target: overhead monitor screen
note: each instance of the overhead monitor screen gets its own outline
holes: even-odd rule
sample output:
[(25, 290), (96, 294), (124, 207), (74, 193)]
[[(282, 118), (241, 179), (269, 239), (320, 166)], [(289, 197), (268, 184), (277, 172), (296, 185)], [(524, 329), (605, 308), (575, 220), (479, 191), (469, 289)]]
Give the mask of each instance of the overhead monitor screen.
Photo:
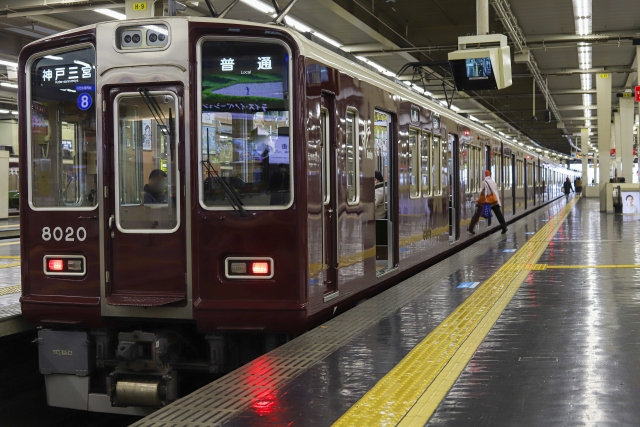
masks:
[(468, 79), (473, 80), (488, 80), (493, 74), (490, 58), (486, 57), (487, 58), (473, 58), (465, 60), (466, 68), (466, 75)]
[(449, 61), (457, 90), (463, 91), (468, 90), (496, 89), (497, 85), (493, 66), (489, 57), (483, 57), (481, 58), (471, 58), (452, 60)]

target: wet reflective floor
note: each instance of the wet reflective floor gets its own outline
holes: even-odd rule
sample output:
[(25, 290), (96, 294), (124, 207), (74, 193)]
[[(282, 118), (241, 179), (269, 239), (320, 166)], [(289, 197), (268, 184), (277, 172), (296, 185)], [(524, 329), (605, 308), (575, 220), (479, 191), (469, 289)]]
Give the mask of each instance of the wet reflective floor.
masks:
[[(357, 307), (342, 316), (353, 316), (352, 325), (366, 326), (341, 346), (281, 386), (265, 391), (235, 416), (231, 414), (220, 422), (227, 426), (330, 426), (384, 377), (418, 344), (489, 278), (526, 242), (566, 205), (563, 198), (510, 225), (507, 235), (494, 234)], [(604, 307), (588, 308), (584, 306), (584, 295), (572, 294), (577, 274), (590, 274), (573, 269), (561, 270), (550, 269), (531, 273), (432, 418), (428, 425), (475, 426), (569, 425), (575, 418), (580, 425), (582, 418), (567, 415), (568, 411), (562, 404), (578, 405), (577, 396), (590, 389), (583, 384), (588, 378), (592, 387), (607, 382), (595, 366), (612, 362), (610, 349), (589, 345), (588, 331), (577, 331), (572, 325), (587, 327), (585, 315), (605, 314)], [(540, 259), (538, 264), (583, 264), (600, 262), (598, 239), (615, 240), (622, 239), (602, 230), (614, 217), (600, 216), (597, 201), (579, 200)], [(566, 365), (561, 375), (574, 377), (568, 384), (557, 383), (560, 353), (582, 366), (593, 366), (590, 372), (582, 372), (575, 366), (567, 371)], [(591, 258), (582, 252), (583, 260), (571, 260), (574, 255), (567, 240), (591, 240)], [(182, 412), (176, 404), (175, 411), (163, 411), (167, 416), (152, 417), (135, 425), (144, 427), (171, 420), (177, 426), (184, 425), (174, 415)], [(389, 309), (389, 314), (372, 321), (366, 316), (356, 317), (359, 308), (374, 313)], [(185, 405), (185, 411), (205, 410), (197, 404), (200, 398), (197, 391)], [(584, 355), (579, 358), (566, 347), (572, 344), (581, 345)], [(593, 393), (586, 396), (584, 410), (598, 401)], [(595, 220), (601, 230), (590, 234), (585, 232)], [(612, 274), (615, 270), (600, 269), (597, 274)], [(562, 286), (567, 299), (556, 296)], [(523, 377), (513, 381), (517, 369)], [(545, 389), (550, 391), (549, 397), (539, 394)], [(634, 246), (633, 241), (625, 251), (631, 253)], [(627, 269), (626, 274), (635, 275), (637, 270)], [(213, 421), (201, 425), (221, 425)], [(545, 418), (545, 413), (552, 414), (556, 418)], [(547, 407), (555, 404), (556, 413)], [(345, 328), (335, 333), (349, 333)], [(627, 304), (633, 306), (632, 300), (627, 297)], [(214, 402), (207, 400), (209, 410)], [(639, 217), (633, 227), (640, 226)], [(630, 257), (625, 262), (637, 262)], [(576, 319), (565, 320), (566, 315)], [(596, 291), (591, 297), (597, 300)]]
[(577, 204), (538, 262), (553, 268), (532, 271), (427, 424), (434, 426), (640, 426), (640, 370), (638, 366), (640, 343), (640, 270), (633, 267), (640, 264), (640, 216), (600, 214), (598, 199), (582, 199)]

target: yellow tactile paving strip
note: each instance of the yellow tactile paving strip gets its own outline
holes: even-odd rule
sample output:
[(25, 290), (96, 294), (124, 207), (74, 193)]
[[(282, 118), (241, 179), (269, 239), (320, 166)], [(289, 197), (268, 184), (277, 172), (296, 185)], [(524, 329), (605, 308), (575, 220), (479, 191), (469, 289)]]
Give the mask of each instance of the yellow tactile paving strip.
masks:
[(16, 285), (12, 286), (4, 287), (0, 288), (0, 296), (8, 295), (11, 294), (20, 293), (21, 291), (21, 285)]
[(560, 269), (640, 269), (640, 264), (631, 264), (609, 265), (558, 265), (536, 264), (534, 270)]
[[(8, 268), (13, 267), (20, 266), (20, 261), (16, 261), (18, 262), (0, 262), (0, 269)], [(0, 256), (0, 260), (18, 260), (21, 258), (18, 256)]]
[(332, 425), (336, 427), (375, 426), (423, 426), (451, 387), (491, 328), (555, 235), (577, 200), (575, 198), (531, 238), (493, 275), (485, 282), (401, 361), (339, 419)]

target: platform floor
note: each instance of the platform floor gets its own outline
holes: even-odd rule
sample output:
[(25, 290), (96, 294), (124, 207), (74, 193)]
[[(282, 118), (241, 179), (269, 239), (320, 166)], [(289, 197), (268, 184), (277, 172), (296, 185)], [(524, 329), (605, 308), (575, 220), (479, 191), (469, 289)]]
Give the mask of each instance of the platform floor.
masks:
[(134, 424), (138, 427), (239, 426), (569, 426), (640, 425), (640, 369), (636, 368), (640, 343), (640, 239), (640, 216), (600, 214), (598, 200), (561, 198), (511, 225), (506, 235), (494, 234), (211, 384)]
[(23, 331), (31, 327), (22, 320), (19, 300), (21, 293), (20, 262), (20, 240), (16, 238), (14, 239), (4, 239), (0, 240), (0, 337)]

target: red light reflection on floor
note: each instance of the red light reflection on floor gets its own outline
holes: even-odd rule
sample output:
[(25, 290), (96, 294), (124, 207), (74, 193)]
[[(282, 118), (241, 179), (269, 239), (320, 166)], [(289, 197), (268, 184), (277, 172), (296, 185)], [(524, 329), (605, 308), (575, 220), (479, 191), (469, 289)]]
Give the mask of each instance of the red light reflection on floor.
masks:
[(276, 398), (271, 392), (263, 398), (256, 400), (252, 403), (251, 408), (260, 416), (266, 416), (272, 414), (274, 411), (276, 402)]

